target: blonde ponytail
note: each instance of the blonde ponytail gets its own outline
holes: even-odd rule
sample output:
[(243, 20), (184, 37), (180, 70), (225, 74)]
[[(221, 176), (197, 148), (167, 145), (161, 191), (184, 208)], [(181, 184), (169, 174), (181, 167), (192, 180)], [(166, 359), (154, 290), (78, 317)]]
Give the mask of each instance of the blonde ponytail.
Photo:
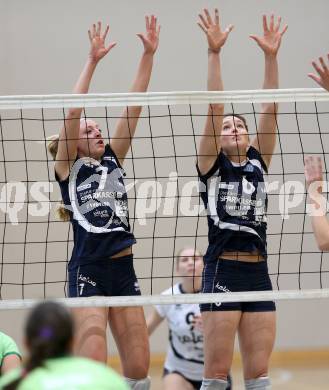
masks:
[[(59, 135), (53, 135), (48, 138), (49, 142), (47, 148), (53, 159), (54, 160), (56, 160), (57, 153), (58, 151)], [(70, 215), (68, 211), (65, 207), (63, 201), (61, 201), (57, 206), (56, 213), (57, 217), (62, 221), (69, 221), (70, 219)]]

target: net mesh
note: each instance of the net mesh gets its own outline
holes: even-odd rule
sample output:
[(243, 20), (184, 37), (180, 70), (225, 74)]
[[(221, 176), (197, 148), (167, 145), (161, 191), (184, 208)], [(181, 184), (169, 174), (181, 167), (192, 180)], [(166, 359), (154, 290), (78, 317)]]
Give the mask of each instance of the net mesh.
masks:
[(225, 93), (200, 93), (196, 92), (105, 95), (1, 97), (0, 102), (0, 277), (0, 293), (2, 302), (20, 302), (22, 306), (34, 298), (60, 298), (66, 295), (66, 266), (72, 251), (72, 229), (68, 222), (59, 221), (56, 215), (56, 206), (61, 199), (59, 187), (54, 178), (54, 164), (47, 150), (47, 139), (62, 127), (68, 107), (84, 106), (83, 116), (95, 120), (102, 130), (104, 139), (109, 138), (117, 120), (121, 115), (122, 107), (139, 104), (144, 106), (132, 144), (124, 165), (129, 206), (130, 223), (137, 242), (134, 248), (135, 269), (144, 295), (153, 297), (176, 282), (175, 255), (181, 247), (194, 247), (205, 253), (207, 246), (207, 225), (206, 214), (198, 192), (198, 179), (195, 165), (198, 147), (207, 114), (207, 103), (217, 101), (227, 103), (227, 111), (242, 115), (247, 119), (250, 136), (256, 135), (261, 101), (281, 101), (277, 119), (278, 139), (267, 180), (269, 201), (268, 214), (268, 266), (274, 289), (273, 297), (284, 297), (285, 290), (329, 294), (329, 254), (318, 251), (307, 212), (303, 161), (306, 154), (320, 155), (324, 162), (324, 180), (328, 182), (329, 115), (328, 94), (318, 90), (241, 91)]

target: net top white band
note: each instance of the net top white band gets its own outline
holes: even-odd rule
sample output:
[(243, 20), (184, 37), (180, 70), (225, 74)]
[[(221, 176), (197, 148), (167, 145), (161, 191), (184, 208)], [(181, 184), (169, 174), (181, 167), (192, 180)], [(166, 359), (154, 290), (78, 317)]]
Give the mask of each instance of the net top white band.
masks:
[(267, 90), (231, 91), (194, 91), (162, 92), (132, 93), (94, 94), (35, 95), (7, 96), (0, 96), (0, 110), (9, 109), (27, 109), (50, 108), (94, 107), (117, 106), (141, 106), (164, 105), (191, 104), (228, 103), (253, 103), (276, 102), (317, 102), (329, 100), (329, 93), (322, 89), (265, 89)]
[[(190, 294), (133, 296), (103, 297), (75, 298), (56, 298), (55, 301), (62, 303), (69, 307), (112, 307), (135, 306), (141, 306), (165, 304), (189, 304), (229, 302), (239, 302), (262, 301), (272, 300), (276, 301), (285, 300), (314, 299), (329, 298), (329, 289), (311, 289), (306, 291), (294, 290), (270, 291), (242, 292), (203, 294)], [(15, 300), (6, 300), (0, 301), (0, 310), (21, 309), (29, 309), (42, 300), (32, 299), (19, 299)]]

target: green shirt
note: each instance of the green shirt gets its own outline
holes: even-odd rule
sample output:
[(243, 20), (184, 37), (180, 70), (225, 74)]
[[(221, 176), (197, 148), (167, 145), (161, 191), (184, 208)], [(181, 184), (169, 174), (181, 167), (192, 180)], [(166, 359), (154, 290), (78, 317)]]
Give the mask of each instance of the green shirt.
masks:
[[(18, 386), (18, 390), (96, 390), (129, 390), (129, 387), (123, 379), (115, 372), (106, 365), (88, 359), (76, 357), (62, 357), (64, 358), (51, 359), (47, 360), (42, 367), (36, 368), (23, 379)], [(21, 370), (17, 369), (10, 372), (0, 379), (0, 389), (18, 378), (21, 374)]]
[(20, 357), (21, 359), (21, 355), (17, 346), (13, 339), (7, 335), (1, 332), (0, 333), (0, 371), (1, 373), (1, 368), (5, 357), (11, 355), (16, 355)]

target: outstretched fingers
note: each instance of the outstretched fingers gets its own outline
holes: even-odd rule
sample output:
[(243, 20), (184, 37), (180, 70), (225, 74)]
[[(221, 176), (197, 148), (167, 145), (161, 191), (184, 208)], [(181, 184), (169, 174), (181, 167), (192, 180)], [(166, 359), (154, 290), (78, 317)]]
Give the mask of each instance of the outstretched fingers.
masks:
[(100, 36), (101, 28), (101, 23), (99, 20), (97, 23), (96, 34), (96, 36)]
[(205, 34), (207, 34), (207, 28), (205, 27), (204, 26), (201, 22), (197, 22), (197, 23), (201, 29), (202, 29)]
[(325, 61), (323, 57), (319, 57), (318, 62), (316, 61), (312, 61), (312, 65), (315, 70), (317, 74), (311, 73), (307, 75), (322, 87), (328, 91), (329, 91), (329, 65), (328, 67), (329, 61), (329, 54), (327, 54), (328, 65)]
[(201, 27), (201, 25), (204, 27), (203, 30), (207, 30), (209, 27), (209, 26), (208, 22), (207, 22), (202, 14), (200, 14), (198, 15), (200, 20), (201, 20), (201, 24), (200, 22), (198, 23)]
[(278, 18), (278, 21), (275, 27), (274, 26), (274, 31), (277, 32), (280, 30), (280, 27), (282, 19), (280, 15)]
[(217, 8), (215, 10), (215, 22), (218, 26), (219, 24), (219, 12)]
[(234, 26), (235, 25), (231, 24), (226, 28), (225, 32), (228, 34), (233, 30)]
[(280, 34), (282, 35), (280, 36), (283, 36), (287, 30), (288, 29), (288, 25), (286, 24)]
[(324, 73), (328, 73), (328, 68), (323, 58), (324, 57), (319, 57), (319, 61), (322, 67), (323, 74)]
[(274, 14), (271, 14), (270, 17), (270, 31), (274, 31)]
[(116, 42), (110, 42), (106, 48), (105, 41), (109, 32), (109, 25), (106, 25), (104, 32), (102, 32), (102, 24), (99, 20), (96, 25), (95, 22), (88, 31), (88, 33), (90, 44), (90, 50), (89, 55), (92, 60), (97, 62), (107, 54), (116, 44)]
[(208, 10), (208, 9), (205, 8), (204, 11), (205, 17), (206, 15), (207, 23), (210, 25), (214, 24), (213, 23), (212, 19)]
[(154, 54), (157, 49), (159, 40), (159, 36), (161, 27), (162, 26), (158, 25), (158, 21), (156, 16), (152, 14), (151, 16), (147, 15), (145, 17), (145, 22), (146, 32), (144, 33), (140, 33), (136, 34), (141, 40), (143, 44), (145, 52), (152, 53)]
[(117, 43), (115, 42), (111, 42), (113, 43), (110, 43), (108, 47), (106, 49), (106, 53), (107, 53), (115, 46), (116, 46)]
[[(325, 70), (320, 67), (316, 61), (312, 61), (312, 65), (318, 74), (322, 77), (324, 77), (325, 74)], [(320, 57), (319, 60), (322, 59), (322, 63), (323, 63), (323, 59), (324, 58)], [(320, 62), (321, 64), (321, 61)]]
[[(212, 18), (210, 14), (208, 9), (205, 8), (203, 11), (204, 14), (201, 13), (197, 16), (199, 16), (199, 20), (197, 23), (204, 32), (206, 33), (208, 29), (212, 27), (213, 26), (217, 26), (219, 27), (220, 22), (220, 18), (218, 9), (216, 8), (214, 11), (214, 17)], [(224, 31), (229, 33), (233, 28), (233, 26), (229, 25), (227, 29)]]
[(145, 18), (146, 30), (149, 30), (150, 26), (149, 16), (145, 16)]
[(264, 32), (268, 32), (269, 30), (268, 28), (266, 15), (263, 15), (263, 28)]
[(102, 39), (105, 41), (107, 35), (109, 31), (109, 25), (107, 25), (105, 30), (103, 34), (102, 35)]

